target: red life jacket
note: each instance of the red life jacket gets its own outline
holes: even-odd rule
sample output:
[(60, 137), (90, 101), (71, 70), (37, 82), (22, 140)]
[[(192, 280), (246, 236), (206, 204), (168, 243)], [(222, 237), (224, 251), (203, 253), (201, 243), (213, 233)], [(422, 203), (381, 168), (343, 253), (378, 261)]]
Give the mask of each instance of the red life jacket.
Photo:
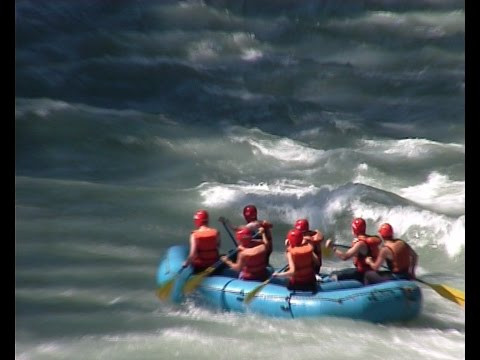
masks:
[(218, 230), (211, 228), (205, 228), (201, 230), (196, 230), (192, 231), (195, 240), (196, 246), (196, 253), (192, 260), (192, 264), (196, 270), (205, 269), (212, 265), (219, 260), (219, 253), (217, 245)]
[(292, 256), (293, 261), (295, 265), (295, 272), (290, 279), (290, 285), (309, 284), (315, 284), (316, 281), (313, 258), (313, 251), (311, 246), (307, 244), (297, 247), (289, 248), (288, 250)]
[[(380, 249), (379, 247), (381, 243), (381, 239), (377, 236), (364, 235), (360, 235), (356, 238), (360, 241), (364, 242), (367, 246), (367, 255), (361, 254), (357, 254), (353, 259), (353, 263), (356, 267), (358, 272), (363, 273), (371, 268), (365, 261), (367, 257), (371, 256), (374, 262), (378, 256)], [(351, 246), (353, 247), (356, 243), (354, 239)]]
[(240, 250), (242, 251), (245, 262), (241, 272), (242, 278), (246, 280), (260, 280), (262, 281), (266, 279), (268, 274), (266, 269), (267, 265), (266, 256), (266, 247), (263, 243), (262, 245), (256, 246), (252, 248)]
[(386, 240), (385, 245), (387, 247), (392, 251), (393, 255), (393, 260), (387, 260), (387, 264), (390, 270), (394, 273), (408, 273), (411, 263), (410, 247), (401, 239), (396, 239), (394, 240)]

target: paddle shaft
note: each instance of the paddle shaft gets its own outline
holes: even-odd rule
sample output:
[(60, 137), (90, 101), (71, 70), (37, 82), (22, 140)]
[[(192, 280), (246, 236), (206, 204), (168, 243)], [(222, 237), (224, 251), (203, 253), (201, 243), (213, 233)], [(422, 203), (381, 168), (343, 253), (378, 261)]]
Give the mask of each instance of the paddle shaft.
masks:
[(238, 245), (232, 234), (230, 230), (227, 226), (225, 222), (222, 221), (222, 223), (225, 229), (229, 235), (229, 236), (233, 242), (235, 246), (239, 246)]
[[(225, 223), (226, 222), (222, 222), (223, 225), (225, 229), (229, 235), (232, 241), (234, 242), (235, 246), (239, 246), (238, 245), (231, 232)], [(258, 232), (256, 232), (253, 236), (252, 234), (252, 238), (254, 238), (260, 234), (259, 230)]]
[[(283, 272), (289, 267), (289, 264), (286, 264), (286, 265), (281, 268), (281, 269), (277, 271), (278, 273)], [(270, 281), (273, 277), (272, 275), (269, 280)]]
[[(271, 276), (266, 280), (259, 285), (250, 292), (247, 295), (244, 299), (244, 303), (248, 304), (255, 296), (261, 289), (262, 289), (275, 277)], [(283, 272), (289, 265), (287, 264), (278, 271), (279, 272)]]
[[(225, 263), (221, 260), (221, 259), (214, 263), (214, 264), (203, 271), (201, 273), (193, 275), (185, 284), (185, 285), (182, 290), (184, 294), (187, 294), (192, 292), (200, 285), (204, 278), (208, 276), (215, 271), (221, 266)], [(238, 248), (231, 253), (227, 255), (227, 259), (237, 254), (238, 250)]]
[(347, 245), (338, 244), (334, 244), (333, 247), (338, 247), (346, 249), (348, 249), (351, 247)]

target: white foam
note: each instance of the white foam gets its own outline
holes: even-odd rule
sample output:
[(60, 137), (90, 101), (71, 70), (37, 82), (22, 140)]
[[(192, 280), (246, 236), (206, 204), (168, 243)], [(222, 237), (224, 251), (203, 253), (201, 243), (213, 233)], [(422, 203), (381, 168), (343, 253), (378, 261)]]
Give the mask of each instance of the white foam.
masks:
[(448, 176), (435, 172), (429, 174), (426, 182), (421, 184), (410, 186), (396, 191), (397, 194), (420, 204), (429, 206), (430, 207), (441, 212), (453, 212), (451, 211), (461, 212), (465, 212), (465, 181), (451, 181)]
[(209, 39), (204, 39), (206, 40), (201, 40), (192, 44), (188, 50), (188, 56), (191, 61), (196, 62), (194, 61), (209, 60), (214, 59), (218, 57), (220, 49), (218, 44), (214, 41)]
[(465, 245), (465, 215), (456, 218), (452, 218), (426, 210), (419, 210), (415, 208), (406, 206), (400, 206), (390, 207), (375, 205), (367, 205), (363, 202), (359, 201), (354, 201), (351, 205), (352, 213), (356, 216), (362, 217), (369, 223), (378, 227), (381, 223), (386, 222), (390, 223), (394, 229), (395, 236), (406, 239), (415, 246), (422, 247), (436, 247), (443, 246), (450, 257), (457, 256)]
[[(444, 215), (410, 206), (391, 206), (366, 203), (355, 199), (355, 188), (349, 189), (344, 192), (331, 196), (332, 187), (325, 186), (320, 188), (310, 185), (281, 181), (271, 184), (266, 183), (254, 184), (231, 184), (227, 185), (206, 183), (202, 184), (200, 190), (204, 206), (209, 207), (239, 208), (249, 202), (254, 202), (268, 214), (268, 218), (285, 223), (293, 223), (297, 218), (304, 217), (309, 218), (312, 229), (319, 226), (334, 228), (336, 232), (341, 234), (342, 230), (337, 229), (336, 222), (347, 213), (365, 218), (369, 223), (377, 227), (383, 222), (390, 222), (394, 228), (396, 236), (405, 237), (416, 246), (423, 247), (444, 247), (448, 255), (452, 257), (460, 253), (465, 244), (465, 232), (464, 215), (457, 218)], [(327, 203), (320, 200), (322, 191), (326, 192)]]
[(28, 99), (17, 98), (16, 102), (15, 113), (15, 117), (20, 117), (24, 116), (27, 112), (32, 112), (36, 115), (42, 118), (47, 118), (50, 114), (54, 112), (66, 110), (71, 108), (72, 106), (66, 102), (57, 100), (43, 99), (44, 98), (36, 99)]
[(305, 144), (288, 138), (273, 136), (262, 131), (257, 128), (247, 129), (237, 126), (233, 126), (225, 131), (233, 143), (248, 143), (252, 148), (255, 155), (261, 155), (271, 157), (285, 164), (285, 166), (294, 164), (295, 165), (308, 168), (323, 158), (325, 151), (320, 149), (314, 149)]
[(218, 184), (216, 185), (212, 185), (208, 183), (203, 183), (199, 186), (201, 189), (200, 194), (203, 198), (202, 204), (206, 206), (225, 206), (232, 203), (237, 199), (243, 195), (239, 189), (234, 186), (222, 185)]
[(254, 61), (262, 58), (263, 56), (263, 54), (261, 50), (255, 49), (250, 48), (248, 49), (244, 49), (242, 52), (241, 58), (244, 60), (249, 61)]
[(313, 195), (319, 190), (315, 186), (304, 183), (289, 182), (284, 180), (279, 180), (273, 183), (268, 183), (264, 182), (256, 184), (245, 183), (235, 184), (203, 183), (199, 185), (200, 194), (203, 198), (202, 203), (206, 206), (231, 206), (236, 203), (242, 202), (246, 202), (249, 197), (254, 196), (275, 198), (273, 197), (288, 198), (300, 198), (309, 195)]
[(390, 32), (394, 31), (401, 34), (408, 34), (409, 38), (413, 36), (423, 38), (439, 38), (450, 34), (465, 33), (465, 15), (464, 11), (439, 12), (408, 12), (404, 13), (387, 11), (370, 11), (361, 16), (344, 20), (333, 20), (329, 21), (328, 26), (337, 29), (342, 29), (355, 32), (370, 31), (375, 28)]
[(453, 143), (441, 143), (425, 139), (415, 138), (417, 139), (409, 138), (410, 139), (390, 140), (374, 140), (366, 139), (360, 141), (364, 145), (358, 150), (373, 154), (382, 153), (386, 155), (391, 155), (400, 158), (410, 159), (425, 158), (429, 158), (435, 156), (440, 156), (446, 152), (465, 154), (465, 145)]
[(439, 212), (447, 214), (461, 214), (465, 212), (465, 181), (458, 181), (452, 180), (447, 176), (435, 171), (431, 172), (428, 176), (425, 182), (405, 187), (400, 187), (399, 180), (394, 177), (387, 176), (376, 169), (371, 169), (365, 162), (357, 166), (356, 175), (353, 182), (365, 184), (380, 189), (396, 194), (404, 198)]

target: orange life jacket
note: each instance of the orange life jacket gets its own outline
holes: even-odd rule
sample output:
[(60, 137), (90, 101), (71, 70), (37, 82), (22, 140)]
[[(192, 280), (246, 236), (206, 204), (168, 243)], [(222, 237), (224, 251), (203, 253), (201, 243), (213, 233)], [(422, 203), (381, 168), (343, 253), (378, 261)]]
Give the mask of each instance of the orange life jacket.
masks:
[(256, 246), (252, 248), (242, 250), (245, 262), (241, 272), (242, 278), (246, 280), (265, 280), (268, 274), (266, 269), (267, 265), (266, 256), (266, 247), (263, 243), (262, 245)]
[(393, 240), (386, 240), (385, 245), (387, 247), (392, 251), (393, 255), (393, 260), (387, 260), (387, 265), (390, 270), (394, 273), (408, 273), (411, 263), (411, 258), (410, 249), (408, 245), (403, 240), (399, 239)]
[(290, 279), (290, 285), (301, 284), (315, 284), (316, 282), (313, 257), (313, 251), (311, 246), (307, 244), (297, 247), (289, 248), (288, 250), (292, 256), (293, 261), (295, 265), (295, 272)]
[(196, 254), (193, 256), (192, 263), (195, 269), (205, 269), (212, 265), (219, 260), (219, 253), (217, 244), (218, 230), (211, 228), (205, 228), (201, 230), (196, 230), (192, 231), (195, 240), (196, 246)]
[[(363, 273), (371, 268), (365, 261), (367, 257), (371, 256), (374, 262), (378, 256), (380, 249), (379, 247), (381, 243), (381, 239), (377, 236), (364, 235), (360, 235), (356, 238), (360, 241), (364, 242), (367, 246), (367, 255), (361, 254), (357, 254), (353, 259), (353, 263), (356, 267), (358, 272)], [(351, 246), (353, 247), (356, 243), (354, 239)]]

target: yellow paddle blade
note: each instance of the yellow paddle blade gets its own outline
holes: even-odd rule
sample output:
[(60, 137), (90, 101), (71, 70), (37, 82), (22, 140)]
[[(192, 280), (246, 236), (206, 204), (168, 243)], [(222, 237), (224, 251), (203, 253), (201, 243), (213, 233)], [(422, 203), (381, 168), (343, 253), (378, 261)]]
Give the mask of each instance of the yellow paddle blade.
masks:
[(269, 280), (266, 280), (247, 294), (243, 301), (247, 304), (254, 298), (256, 294), (262, 290), (264, 286), (265, 286), (269, 283), (271, 279), (267, 279)]
[[(332, 247), (322, 247), (322, 257), (329, 258), (332, 256), (334, 251)], [(339, 247), (344, 249), (348, 249), (351, 247), (349, 246), (340, 244), (332, 243), (333, 247)], [(326, 240), (329, 241), (330, 239)]]
[(210, 275), (215, 269), (215, 267), (210, 267), (208, 268), (202, 272), (196, 275), (194, 275), (189, 279), (187, 281), (183, 289), (184, 294), (188, 294), (194, 291), (201, 283), (204, 279), (206, 277)]
[(458, 304), (463, 307), (465, 306), (465, 296), (463, 292), (457, 289), (449, 287), (445, 285), (439, 284), (428, 284), (429, 286), (442, 296)]
[(326, 247), (322, 248), (322, 257), (329, 258), (332, 256), (333, 252), (332, 248), (329, 248)]
[(457, 289), (453, 288), (443, 285), (444, 288), (456, 297), (457, 303), (458, 303), (463, 306), (465, 305), (465, 293)]
[(417, 278), (416, 280), (430, 287), (438, 293), (438, 294), (447, 299), (458, 304), (463, 307), (465, 306), (465, 297), (464, 293), (460, 290), (441, 284), (431, 284), (423, 280)]
[[(260, 284), (260, 285), (255, 288), (250, 292), (247, 295), (244, 299), (244, 303), (248, 304), (255, 296), (258, 292), (262, 290), (273, 278), (273, 276), (269, 276), (271, 277)], [(288, 263), (277, 272), (280, 272), (278, 273), (287, 271), (288, 267)]]
[(164, 300), (168, 299), (170, 295), (174, 285), (175, 281), (175, 277), (166, 282), (162, 287), (157, 289), (157, 296), (160, 300)]

